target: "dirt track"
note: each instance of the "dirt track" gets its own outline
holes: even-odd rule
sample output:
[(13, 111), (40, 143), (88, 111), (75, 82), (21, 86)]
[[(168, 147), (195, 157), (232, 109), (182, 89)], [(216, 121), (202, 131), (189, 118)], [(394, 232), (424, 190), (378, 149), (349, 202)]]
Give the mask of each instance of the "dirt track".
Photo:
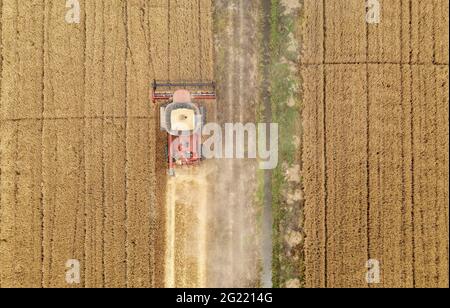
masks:
[[(260, 244), (259, 231), (257, 219), (258, 209), (255, 202), (257, 186), (256, 181), (256, 164), (254, 160), (243, 159), (223, 160), (214, 161), (216, 170), (216, 177), (213, 182), (214, 186), (208, 207), (209, 227), (208, 249), (209, 253), (208, 262), (208, 285), (214, 287), (254, 287), (259, 285), (260, 277)], [(214, 2), (215, 8), (215, 22), (224, 28), (215, 29), (216, 35), (215, 47), (217, 56), (215, 66), (218, 85), (217, 117), (213, 120), (223, 126), (227, 123), (255, 123), (258, 99), (255, 95), (258, 90), (257, 80), (258, 68), (258, 41), (254, 34), (258, 30), (258, 17), (259, 3), (255, 1), (218, 0)]]
[(163, 145), (156, 117), (149, 100), (151, 80), (155, 79), (212, 77), (211, 1), (207, 0), (189, 1), (163, 0), (143, 1), (135, 0), (81, 1), (81, 24), (66, 24), (64, 18), (66, 14), (65, 1), (6, 1), (2, 2), (1, 34), (2, 40), (1, 116), (0, 231), (0, 287), (25, 286), (65, 286), (65, 264), (68, 259), (80, 259), (82, 268), (82, 287), (143, 287), (164, 285), (165, 221), (164, 193), (165, 187), (165, 164), (161, 162), (164, 154)]
[(378, 26), (365, 24), (363, 1), (354, 0), (336, 1), (304, 0), (302, 76), (304, 81), (303, 89), (304, 161), (306, 203), (306, 282), (309, 287), (367, 287), (365, 263), (370, 259), (380, 260), (381, 284), (369, 286), (398, 287), (448, 287), (448, 41), (448, 1), (382, 0), (382, 21)]

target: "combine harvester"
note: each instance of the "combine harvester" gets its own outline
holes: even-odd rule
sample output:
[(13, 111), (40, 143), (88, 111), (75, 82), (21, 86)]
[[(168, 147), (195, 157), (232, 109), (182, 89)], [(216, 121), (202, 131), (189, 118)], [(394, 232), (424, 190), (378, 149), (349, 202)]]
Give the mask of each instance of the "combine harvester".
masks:
[(205, 100), (216, 100), (216, 86), (215, 82), (179, 82), (175, 83), (167, 82), (157, 82), (156, 79), (153, 83), (153, 88), (152, 99), (155, 104), (161, 103), (160, 110), (160, 127), (162, 131), (167, 131), (168, 135), (168, 140), (167, 155), (169, 176), (175, 176), (175, 167), (189, 166), (198, 165), (202, 160), (202, 130), (203, 126), (206, 122), (206, 108), (199, 103)]

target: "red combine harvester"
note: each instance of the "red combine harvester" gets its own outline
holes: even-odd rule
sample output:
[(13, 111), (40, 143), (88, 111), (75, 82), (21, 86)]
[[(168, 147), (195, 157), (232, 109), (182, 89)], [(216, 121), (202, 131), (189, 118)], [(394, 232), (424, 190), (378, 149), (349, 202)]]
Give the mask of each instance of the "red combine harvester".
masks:
[(167, 154), (169, 175), (174, 176), (176, 167), (197, 165), (202, 161), (202, 128), (206, 121), (206, 109), (198, 103), (204, 100), (216, 100), (216, 86), (214, 82), (179, 82), (175, 83), (165, 82), (158, 82), (154, 80), (153, 85), (152, 101), (156, 104), (161, 102), (160, 111), (160, 130), (168, 132), (168, 141)]

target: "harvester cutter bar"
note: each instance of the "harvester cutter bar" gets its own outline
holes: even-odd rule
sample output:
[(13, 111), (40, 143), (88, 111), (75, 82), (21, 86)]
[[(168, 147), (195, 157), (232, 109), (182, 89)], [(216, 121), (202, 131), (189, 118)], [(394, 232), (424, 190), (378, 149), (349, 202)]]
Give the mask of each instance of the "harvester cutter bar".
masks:
[[(173, 96), (173, 92), (170, 91), (170, 89), (175, 88), (185, 88), (183, 89), (192, 88), (212, 88), (212, 91), (206, 91), (200, 90), (191, 92), (193, 99), (202, 100), (216, 100), (216, 83), (214, 82), (162, 82), (158, 82), (154, 79), (153, 86), (153, 101), (155, 102), (159, 100), (170, 100)], [(166, 88), (166, 90), (158, 91), (157, 88)]]
[(209, 87), (214, 89), (215, 91), (216, 86), (215, 82), (164, 82), (157, 82), (156, 79), (153, 83), (153, 88), (155, 91), (158, 87), (173, 88), (190, 88), (195, 87), (200, 88)]

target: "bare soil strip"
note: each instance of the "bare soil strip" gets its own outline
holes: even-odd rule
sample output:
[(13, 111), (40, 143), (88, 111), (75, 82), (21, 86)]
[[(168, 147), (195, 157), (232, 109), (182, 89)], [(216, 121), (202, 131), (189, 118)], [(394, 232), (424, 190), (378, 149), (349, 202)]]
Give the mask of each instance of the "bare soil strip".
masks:
[[(207, 243), (207, 285), (211, 287), (247, 287), (259, 285), (259, 242), (257, 226), (257, 211), (255, 207), (256, 181), (256, 168), (255, 161), (238, 159), (230, 160), (223, 160), (213, 161), (216, 171), (208, 206), (208, 221), (207, 225), (209, 237)], [(217, 116), (214, 120), (223, 126), (226, 123), (240, 123), (255, 122), (256, 114), (257, 90), (257, 60), (258, 56), (256, 30), (258, 26), (259, 3), (255, 1), (216, 1), (214, 5), (216, 35), (214, 44), (217, 56), (215, 66), (218, 86)]]

